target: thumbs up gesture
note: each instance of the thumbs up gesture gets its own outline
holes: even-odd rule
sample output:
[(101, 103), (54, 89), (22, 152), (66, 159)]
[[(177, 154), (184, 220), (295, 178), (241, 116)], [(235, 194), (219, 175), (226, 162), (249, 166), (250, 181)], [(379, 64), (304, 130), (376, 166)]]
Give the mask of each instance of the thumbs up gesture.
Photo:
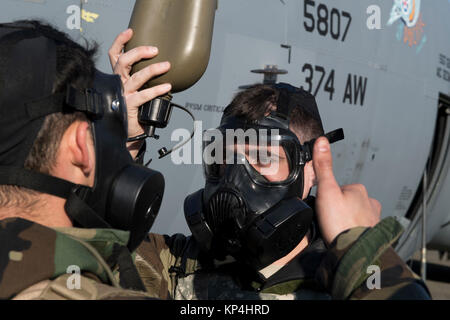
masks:
[(316, 210), (320, 228), (325, 242), (329, 245), (341, 232), (356, 227), (372, 227), (380, 221), (381, 205), (377, 200), (369, 197), (366, 188), (360, 184), (355, 184), (339, 186), (334, 176), (332, 162), (332, 156), (329, 142), (324, 136), (316, 140), (313, 151), (313, 164), (317, 182)]

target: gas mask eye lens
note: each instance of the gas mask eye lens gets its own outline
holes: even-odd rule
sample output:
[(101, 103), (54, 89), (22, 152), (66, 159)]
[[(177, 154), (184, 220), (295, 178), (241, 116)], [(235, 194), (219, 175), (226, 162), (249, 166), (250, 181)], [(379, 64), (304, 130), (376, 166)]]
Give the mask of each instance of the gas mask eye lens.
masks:
[(291, 167), (283, 147), (279, 146), (258, 147), (249, 145), (246, 149), (246, 159), (250, 166), (259, 174), (270, 182), (281, 182), (287, 180), (291, 171)]
[[(261, 134), (254, 141), (247, 139), (240, 141), (235, 139), (230, 142), (217, 139), (210, 141), (204, 141), (203, 147), (204, 155), (204, 171), (206, 179), (220, 179), (225, 173), (226, 166), (233, 165), (243, 165), (252, 180), (258, 183), (273, 185), (290, 183), (299, 169), (296, 165), (298, 147), (292, 137), (288, 135), (271, 135)], [(221, 133), (225, 136), (224, 132)]]

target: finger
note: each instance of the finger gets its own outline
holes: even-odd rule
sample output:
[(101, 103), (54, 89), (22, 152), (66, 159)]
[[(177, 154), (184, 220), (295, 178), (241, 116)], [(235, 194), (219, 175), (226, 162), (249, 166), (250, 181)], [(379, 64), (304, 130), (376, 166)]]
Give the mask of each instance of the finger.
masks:
[(114, 68), (121, 53), (126, 43), (131, 39), (133, 34), (133, 30), (132, 29), (128, 29), (118, 35), (114, 41), (110, 49), (109, 50), (108, 54), (110, 61), (112, 67)]
[(155, 57), (158, 53), (158, 49), (156, 47), (148, 46), (141, 46), (132, 49), (125, 53), (121, 55), (119, 61), (118, 59), (118, 64), (122, 69), (126, 69), (130, 67), (135, 63), (143, 59), (147, 59)]
[(375, 217), (377, 221), (378, 222), (381, 216), (382, 207), (381, 203), (377, 200), (373, 198), (371, 198), (369, 199), (372, 207), (376, 215)]
[(317, 139), (314, 145), (313, 152), (313, 165), (316, 178), (317, 182), (318, 193), (320, 193), (322, 189), (329, 190), (331, 188), (340, 190), (339, 186), (335, 179), (333, 171), (332, 162), (332, 158), (329, 141), (325, 137), (321, 137)]
[(355, 193), (365, 198), (369, 198), (367, 190), (365, 186), (361, 184), (352, 184), (348, 185), (341, 186), (341, 191), (347, 191)]
[(127, 98), (127, 105), (131, 108), (140, 106), (149, 101), (159, 96), (161, 96), (167, 93), (172, 89), (171, 85), (167, 83), (137, 92), (128, 97)]
[(130, 80), (126, 83), (125, 88), (125, 92), (132, 92), (136, 91), (141, 88), (144, 84), (154, 77), (165, 73), (169, 71), (170, 67), (170, 62), (162, 62), (160, 63), (153, 64), (133, 74)]

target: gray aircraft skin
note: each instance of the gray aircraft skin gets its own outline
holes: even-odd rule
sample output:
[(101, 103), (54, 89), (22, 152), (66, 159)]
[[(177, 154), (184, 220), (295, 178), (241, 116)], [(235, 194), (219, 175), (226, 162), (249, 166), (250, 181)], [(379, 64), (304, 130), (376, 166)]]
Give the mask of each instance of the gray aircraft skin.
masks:
[[(450, 78), (450, 1), (388, 0), (218, 0), (210, 60), (204, 76), (190, 89), (174, 95), (173, 101), (190, 109), (204, 130), (218, 126), (223, 110), (242, 86), (262, 82), (264, 76), (250, 71), (273, 65), (288, 72), (277, 79), (301, 87), (315, 94), (326, 132), (343, 127), (346, 139), (333, 145), (334, 170), (339, 184), (363, 183), (370, 195), (380, 201), (383, 207), (382, 217), (397, 216), (407, 229), (395, 247), (402, 258), (407, 259), (422, 246), (422, 226), (426, 225), (425, 239), (429, 248), (450, 249), (450, 153), (449, 146), (450, 126), (447, 122), (449, 112)], [(69, 34), (80, 43), (94, 40), (99, 44), (98, 69), (111, 73), (107, 52), (116, 36), (128, 27), (135, 0), (2, 0), (0, 6), (0, 21), (7, 22), (19, 19), (44, 19)], [(151, 231), (164, 234), (190, 233), (184, 218), (183, 207), (184, 198), (204, 186), (204, 175), (198, 154), (193, 153), (189, 163), (175, 164), (172, 156), (158, 160), (157, 150), (164, 146), (169, 148), (180, 141), (179, 137), (171, 137), (174, 130), (181, 127), (191, 131), (192, 121), (186, 114), (174, 109), (168, 128), (156, 130), (162, 139), (148, 141), (147, 159), (153, 158), (151, 167), (164, 173), (166, 181), (166, 190), (160, 213)], [(201, 130), (197, 130), (194, 141), (185, 146), (195, 150), (201, 142)], [(427, 167), (426, 188), (422, 184)]]

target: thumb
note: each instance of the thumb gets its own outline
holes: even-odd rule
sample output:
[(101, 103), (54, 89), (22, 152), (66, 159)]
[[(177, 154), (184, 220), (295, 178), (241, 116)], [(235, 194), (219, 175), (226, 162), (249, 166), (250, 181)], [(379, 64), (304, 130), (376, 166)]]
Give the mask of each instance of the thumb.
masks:
[(332, 156), (328, 139), (324, 137), (319, 137), (316, 141), (314, 145), (313, 152), (313, 164), (315, 175), (316, 176), (318, 193), (319, 193), (324, 189), (328, 190), (333, 189), (340, 189), (338, 184), (335, 179), (333, 171), (332, 160)]

